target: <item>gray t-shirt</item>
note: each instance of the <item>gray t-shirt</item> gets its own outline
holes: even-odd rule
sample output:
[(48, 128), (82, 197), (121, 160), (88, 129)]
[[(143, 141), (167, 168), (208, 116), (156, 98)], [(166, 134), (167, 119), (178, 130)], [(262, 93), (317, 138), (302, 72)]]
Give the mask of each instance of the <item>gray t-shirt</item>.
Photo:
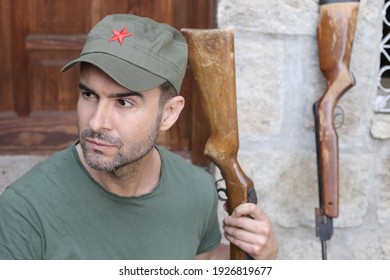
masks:
[(0, 259), (192, 259), (198, 254), (212, 250), (219, 245), (221, 237), (217, 217), (217, 197), (212, 177), (206, 171), (192, 165), (177, 155), (158, 147), (162, 160), (162, 172), (160, 181), (153, 192), (139, 197), (121, 197), (107, 191), (92, 178), (82, 164), (78, 156), (75, 144), (65, 150), (54, 155), (47, 160), (34, 166), (31, 170), (6, 189), (0, 197)]

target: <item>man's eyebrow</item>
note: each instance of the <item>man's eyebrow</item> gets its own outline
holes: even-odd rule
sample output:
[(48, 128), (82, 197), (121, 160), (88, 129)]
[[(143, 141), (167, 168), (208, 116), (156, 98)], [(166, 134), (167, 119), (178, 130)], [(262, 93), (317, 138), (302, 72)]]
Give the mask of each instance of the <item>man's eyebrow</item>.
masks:
[(118, 93), (114, 93), (107, 96), (110, 98), (122, 98), (132, 96), (140, 97), (138, 98), (144, 99), (144, 95), (142, 93), (133, 91), (128, 91), (130, 92)]
[[(136, 96), (142, 98), (140, 99), (144, 99), (144, 95), (142, 93), (129, 90), (128, 92), (118, 93), (113, 93), (108, 95), (108, 98), (122, 98), (132, 96)], [(95, 91), (89, 88), (85, 85), (81, 83), (79, 83), (79, 87), (81, 91), (82, 90), (86, 91), (95, 95), (97, 95)]]
[(89, 88), (85, 85), (81, 83), (79, 83), (79, 89), (85, 91), (96, 95), (96, 92), (93, 90)]

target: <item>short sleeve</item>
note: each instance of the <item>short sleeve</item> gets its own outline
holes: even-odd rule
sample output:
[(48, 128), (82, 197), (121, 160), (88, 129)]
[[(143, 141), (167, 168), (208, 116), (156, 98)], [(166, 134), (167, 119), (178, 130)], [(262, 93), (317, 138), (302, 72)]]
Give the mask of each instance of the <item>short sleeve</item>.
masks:
[(0, 259), (41, 259), (43, 254), (43, 246), (41, 230), (39, 228), (39, 220), (34, 210), (30, 205), (27, 200), (15, 190), (7, 188), (0, 197)]
[(212, 183), (211, 188), (213, 191), (213, 204), (206, 223), (206, 227), (204, 232), (203, 237), (197, 251), (197, 254), (201, 254), (212, 250), (219, 246), (221, 241), (221, 234), (219, 226), (217, 210), (218, 204), (218, 200), (216, 191)]

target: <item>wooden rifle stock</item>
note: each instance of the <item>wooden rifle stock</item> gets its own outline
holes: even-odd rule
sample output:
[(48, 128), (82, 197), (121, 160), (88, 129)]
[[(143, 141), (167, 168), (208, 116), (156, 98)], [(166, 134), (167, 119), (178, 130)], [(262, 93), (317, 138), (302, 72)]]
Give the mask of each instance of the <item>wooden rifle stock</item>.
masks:
[(344, 93), (354, 85), (354, 80), (349, 68), (358, 11), (359, 0), (320, 0), (320, 20), (318, 28), (318, 40), (320, 67), (327, 81), (327, 89), (320, 99), (313, 106), (315, 119), (317, 152), (318, 178), (320, 206), (316, 211), (316, 232), (322, 243), (322, 257), (326, 260), (326, 241), (330, 239), (333, 233), (333, 223), (332, 219), (338, 217), (339, 211), (339, 184), (338, 151), (338, 136), (333, 123), (334, 110), (337, 103)]
[[(189, 48), (189, 62), (197, 85), (200, 92), (202, 106), (205, 114), (210, 126), (210, 134), (205, 149), (205, 156), (213, 162), (220, 170), (226, 184), (227, 204), (229, 215), (239, 205), (248, 202), (257, 203), (257, 199), (252, 180), (243, 172), (237, 160), (237, 155), (239, 147), (238, 129), (236, 103), (235, 65), (234, 56), (234, 38), (233, 31), (229, 29), (181, 29), (187, 40)], [(249, 257), (244, 252), (232, 244), (230, 245), (231, 259), (245, 259)]]

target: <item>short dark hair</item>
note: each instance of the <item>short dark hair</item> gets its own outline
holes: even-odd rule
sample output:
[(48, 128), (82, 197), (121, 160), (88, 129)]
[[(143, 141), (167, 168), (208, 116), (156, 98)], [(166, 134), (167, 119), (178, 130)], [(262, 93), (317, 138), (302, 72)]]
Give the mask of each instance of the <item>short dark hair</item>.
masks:
[(161, 93), (159, 102), (161, 109), (168, 101), (168, 100), (178, 95), (178, 93), (174, 86), (168, 81), (167, 81), (160, 85), (160, 87)]

